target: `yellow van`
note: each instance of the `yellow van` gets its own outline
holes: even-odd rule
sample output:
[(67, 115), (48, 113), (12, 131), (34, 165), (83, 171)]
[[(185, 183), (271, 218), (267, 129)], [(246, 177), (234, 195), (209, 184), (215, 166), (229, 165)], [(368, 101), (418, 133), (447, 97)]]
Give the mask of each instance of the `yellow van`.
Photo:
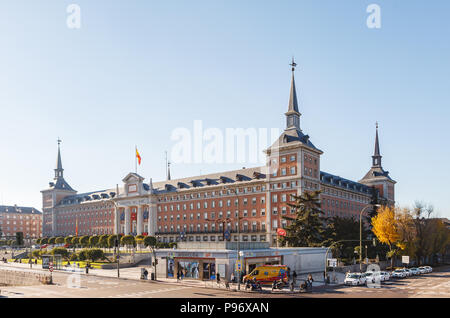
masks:
[(287, 269), (287, 265), (266, 265), (260, 266), (255, 268), (252, 272), (247, 275), (243, 276), (243, 281), (245, 282), (250, 279), (252, 280), (256, 280), (256, 282), (265, 283), (271, 283), (275, 281), (281, 280), (286, 283), (288, 282)]

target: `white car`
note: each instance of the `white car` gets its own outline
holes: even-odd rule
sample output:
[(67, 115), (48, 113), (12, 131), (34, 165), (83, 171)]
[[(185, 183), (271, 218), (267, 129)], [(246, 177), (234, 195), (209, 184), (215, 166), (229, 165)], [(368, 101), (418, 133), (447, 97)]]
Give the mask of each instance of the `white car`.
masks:
[(390, 280), (390, 276), (389, 272), (383, 271), (380, 272), (381, 276), (381, 280), (383, 281), (387, 281)]
[(420, 274), (424, 274), (428, 273), (428, 270), (424, 267), (422, 266), (418, 268), (418, 269), (420, 273)]
[(363, 274), (359, 273), (348, 273), (345, 278), (344, 283), (345, 285), (356, 286), (362, 285), (366, 284), (366, 280)]
[(369, 271), (365, 273), (364, 273), (366, 280), (366, 284), (368, 284), (373, 283), (371, 284), (378, 283), (384, 280), (384, 276), (383, 279), (380, 271)]
[(431, 273), (432, 271), (432, 267), (428, 266), (424, 266), (424, 268), (428, 270), (428, 273)]
[(407, 277), (413, 276), (413, 272), (409, 269), (407, 268), (402, 269), (405, 271)]
[(405, 278), (407, 276), (406, 272), (402, 269), (397, 269), (393, 271), (391, 277), (396, 278)]
[(419, 268), (410, 268), (409, 270), (411, 271), (412, 275), (413, 275), (415, 276), (420, 274), (419, 270), (417, 269)]

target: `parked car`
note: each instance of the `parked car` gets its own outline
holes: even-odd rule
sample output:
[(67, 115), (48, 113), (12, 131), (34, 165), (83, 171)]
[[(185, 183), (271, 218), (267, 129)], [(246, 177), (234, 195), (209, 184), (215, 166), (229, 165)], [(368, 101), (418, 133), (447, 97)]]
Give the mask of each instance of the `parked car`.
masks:
[(405, 269), (397, 269), (393, 271), (391, 277), (396, 278), (405, 278), (407, 275), (405, 271), (403, 270)]
[(424, 266), (428, 271), (428, 273), (431, 273), (433, 271), (431, 266)]
[(418, 275), (420, 274), (420, 270), (419, 272), (418, 268), (410, 268), (409, 270), (411, 271), (414, 276)]
[(382, 282), (381, 281), (385, 279), (383, 279), (380, 271), (369, 271), (365, 273), (364, 273), (366, 280), (366, 284)]
[(380, 272), (381, 276), (381, 280), (383, 281), (387, 281), (390, 280), (390, 276), (389, 272), (383, 271)]
[(417, 269), (420, 271), (420, 274), (426, 274), (428, 272), (426, 268), (422, 266)]
[(365, 275), (364, 275), (360, 273), (348, 273), (345, 278), (344, 283), (346, 285), (355, 286), (362, 285), (366, 284), (366, 280)]
[(413, 276), (413, 274), (411, 270), (407, 268), (402, 269), (405, 271), (407, 277)]

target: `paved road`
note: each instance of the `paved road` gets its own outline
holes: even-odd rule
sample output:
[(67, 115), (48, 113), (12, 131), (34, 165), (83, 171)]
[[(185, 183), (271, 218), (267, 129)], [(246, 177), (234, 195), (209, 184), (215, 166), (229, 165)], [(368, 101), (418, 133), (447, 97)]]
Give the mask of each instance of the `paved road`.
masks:
[[(313, 293), (289, 293), (285, 291), (278, 291), (272, 294), (267, 290), (263, 293), (229, 291), (223, 288), (205, 288), (204, 282), (197, 282), (197, 286), (190, 286), (185, 284), (170, 282), (161, 282), (141, 281), (129, 279), (120, 279), (109, 277), (57, 272), (53, 273), (55, 285), (17, 286), (1, 287), (1, 297), (24, 298), (30, 297), (37, 298), (140, 298), (235, 298), (243, 297), (252, 298), (282, 297), (286, 298), (309, 297), (319, 298), (340, 297), (367, 297), (371, 298), (384, 297), (402, 298), (409, 297), (417, 297), (450, 298), (450, 266), (437, 272), (409, 278), (389, 281), (381, 284), (380, 288), (340, 286), (330, 287), (315, 287)], [(133, 269), (123, 269), (123, 274), (135, 273)], [(217, 286), (210, 281), (206, 287)]]

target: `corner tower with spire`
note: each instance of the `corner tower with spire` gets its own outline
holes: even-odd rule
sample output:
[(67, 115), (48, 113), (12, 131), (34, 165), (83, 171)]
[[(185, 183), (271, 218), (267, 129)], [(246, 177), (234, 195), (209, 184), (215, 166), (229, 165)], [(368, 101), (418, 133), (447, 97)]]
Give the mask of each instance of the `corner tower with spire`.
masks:
[(64, 170), (62, 164), (60, 147), (61, 141), (58, 137), (57, 144), (58, 142), (58, 148), (56, 166), (54, 170), (54, 181), (49, 183), (49, 188), (41, 191), (42, 195), (43, 203), (43, 220), (42, 231), (44, 236), (53, 236), (57, 235), (56, 231), (57, 215), (55, 207), (63, 198), (77, 193), (65, 180), (63, 174)]
[(384, 170), (382, 166), (382, 157), (380, 153), (379, 139), (378, 128), (378, 121), (376, 124), (376, 129), (375, 142), (374, 153), (372, 157), (372, 167), (366, 174), (359, 182), (368, 186), (375, 188), (379, 192), (379, 196), (385, 199), (386, 203), (390, 205), (395, 205), (395, 193), (394, 189), (396, 182), (389, 176), (389, 172)]

